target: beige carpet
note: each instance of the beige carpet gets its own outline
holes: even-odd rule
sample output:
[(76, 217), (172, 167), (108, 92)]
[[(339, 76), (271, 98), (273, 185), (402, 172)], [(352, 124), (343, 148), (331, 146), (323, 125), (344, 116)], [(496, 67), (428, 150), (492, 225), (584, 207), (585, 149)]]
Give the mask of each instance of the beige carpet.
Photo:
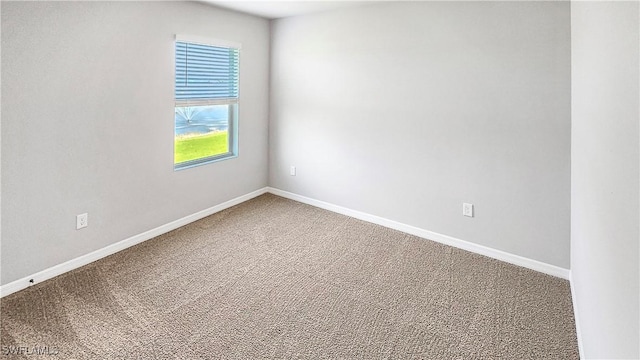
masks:
[[(1, 324), (2, 358), (127, 359), (469, 359), (578, 359), (569, 282), (361, 221), (267, 194), (10, 296), (1, 299)], [(28, 348), (48, 346), (57, 356), (3, 356), (20, 345)]]

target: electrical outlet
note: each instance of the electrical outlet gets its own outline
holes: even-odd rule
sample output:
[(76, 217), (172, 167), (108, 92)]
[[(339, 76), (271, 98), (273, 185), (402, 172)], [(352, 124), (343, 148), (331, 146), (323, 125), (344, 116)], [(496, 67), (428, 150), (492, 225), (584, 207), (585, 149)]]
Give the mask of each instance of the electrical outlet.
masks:
[(88, 214), (86, 213), (78, 215), (77, 214), (76, 221), (76, 229), (79, 229), (84, 228), (88, 226)]
[(465, 203), (463, 203), (463, 215), (469, 217), (473, 217), (473, 204)]
[(292, 176), (296, 176), (296, 168), (295, 166), (291, 166), (290, 169), (290, 175)]

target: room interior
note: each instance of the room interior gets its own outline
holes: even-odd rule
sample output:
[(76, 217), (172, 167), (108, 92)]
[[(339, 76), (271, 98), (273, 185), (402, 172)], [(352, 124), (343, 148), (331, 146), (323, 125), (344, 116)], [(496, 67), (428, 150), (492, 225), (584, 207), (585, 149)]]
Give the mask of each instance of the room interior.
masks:
[[(298, 201), (293, 212), (323, 218), (339, 214), (358, 220), (341, 220), (355, 227), (378, 224), (391, 239), (401, 233), (458, 249), (485, 256), (495, 266), (513, 266), (569, 282), (579, 357), (586, 359), (640, 359), (639, 341), (640, 137), (640, 7), (638, 2), (524, 1), (424, 2), (1, 2), (1, 20), (1, 239), (0, 294), (4, 300), (62, 277), (83, 266), (106, 270), (132, 246), (152, 247), (150, 239), (180, 238), (194, 228), (225, 229), (224, 215), (266, 202)], [(174, 44), (177, 33), (241, 42), (238, 157), (178, 171), (174, 170)], [(89, 213), (88, 227), (76, 230), (76, 214)], [(473, 203), (474, 217), (462, 216), (462, 203)]]

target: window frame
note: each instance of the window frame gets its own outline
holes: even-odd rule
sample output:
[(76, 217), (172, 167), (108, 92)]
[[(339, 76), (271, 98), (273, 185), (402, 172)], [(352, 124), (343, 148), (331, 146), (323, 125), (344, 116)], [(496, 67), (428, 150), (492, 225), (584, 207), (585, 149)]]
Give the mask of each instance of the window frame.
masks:
[[(173, 44), (174, 66), (173, 82), (174, 86), (174, 154), (173, 161), (174, 171), (182, 170), (238, 157), (239, 146), (238, 117), (238, 111), (240, 100), (240, 60), (241, 44), (233, 41), (215, 39), (198, 36), (176, 34)], [(199, 99), (185, 102), (194, 106), (221, 105), (228, 105), (227, 123), (228, 142), (228, 152), (211, 156), (186, 161), (179, 163), (175, 163), (175, 146), (176, 142), (175, 129), (175, 109), (178, 107), (184, 107), (185, 100), (180, 100), (176, 99), (176, 80), (177, 76), (176, 69), (177, 53), (176, 46), (178, 42), (233, 49), (237, 50), (238, 71), (237, 82), (237, 96), (233, 102), (231, 99)]]

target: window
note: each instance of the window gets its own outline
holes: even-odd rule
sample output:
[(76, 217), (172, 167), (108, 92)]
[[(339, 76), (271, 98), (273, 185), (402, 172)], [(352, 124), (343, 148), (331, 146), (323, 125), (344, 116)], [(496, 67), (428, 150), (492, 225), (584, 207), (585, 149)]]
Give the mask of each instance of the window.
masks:
[(237, 156), (238, 133), (237, 129), (239, 73), (239, 45), (226, 42), (205, 40), (191, 37), (176, 36), (175, 49), (175, 127), (174, 150), (174, 166), (176, 170)]

